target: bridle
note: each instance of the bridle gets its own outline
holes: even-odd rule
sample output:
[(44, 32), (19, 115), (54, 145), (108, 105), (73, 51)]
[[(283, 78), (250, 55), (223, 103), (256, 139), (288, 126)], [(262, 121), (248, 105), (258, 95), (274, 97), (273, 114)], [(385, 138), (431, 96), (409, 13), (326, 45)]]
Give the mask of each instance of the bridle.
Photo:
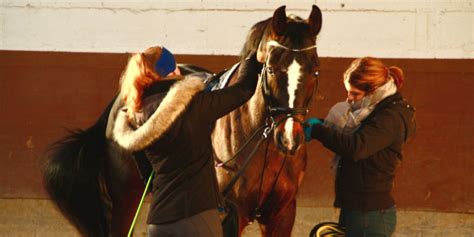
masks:
[[(304, 107), (298, 107), (294, 108), (290, 107), (276, 106), (272, 103), (272, 97), (267, 78), (269, 74), (273, 74), (273, 68), (269, 64), (269, 59), (270, 51), (267, 55), (261, 71), (261, 78), (262, 88), (264, 99), (270, 119), (274, 122), (276, 116), (281, 114), (285, 115), (284, 119), (287, 119), (291, 117), (296, 121), (300, 123), (304, 123), (298, 120), (293, 116), (298, 115), (306, 115), (309, 111), (310, 102)], [(317, 48), (316, 44), (305, 48), (299, 49), (288, 48), (288, 47), (282, 45), (276, 41), (272, 40), (267, 43), (267, 46), (271, 47), (280, 48), (293, 52), (302, 52), (313, 49)], [(319, 80), (314, 85), (312, 95), (313, 95), (319, 85)], [(317, 80), (319, 79), (319, 71), (316, 71), (314, 74)]]

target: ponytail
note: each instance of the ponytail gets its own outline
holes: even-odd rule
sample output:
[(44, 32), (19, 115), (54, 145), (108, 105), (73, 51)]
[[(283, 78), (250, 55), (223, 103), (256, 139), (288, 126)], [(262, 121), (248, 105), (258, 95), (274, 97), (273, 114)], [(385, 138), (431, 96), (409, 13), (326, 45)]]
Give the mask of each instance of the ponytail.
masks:
[(135, 53), (129, 60), (125, 70), (122, 74), (120, 81), (120, 92), (124, 105), (127, 109), (127, 117), (130, 121), (133, 118), (134, 114), (142, 108), (142, 98), (144, 90), (156, 80), (160, 79), (159, 75), (153, 72), (145, 61), (143, 55), (139, 53)]
[(353, 87), (363, 91), (371, 93), (381, 86), (388, 82), (392, 77), (398, 90), (402, 87), (404, 79), (404, 75), (403, 71), (399, 67), (395, 66), (386, 67), (384, 63), (379, 59), (372, 57), (362, 57), (354, 60), (344, 74), (344, 81), (347, 91), (351, 87)]
[(392, 77), (397, 87), (397, 89), (400, 89), (403, 85), (404, 79), (404, 75), (403, 70), (398, 67), (394, 66), (391, 66), (388, 68), (389, 76)]

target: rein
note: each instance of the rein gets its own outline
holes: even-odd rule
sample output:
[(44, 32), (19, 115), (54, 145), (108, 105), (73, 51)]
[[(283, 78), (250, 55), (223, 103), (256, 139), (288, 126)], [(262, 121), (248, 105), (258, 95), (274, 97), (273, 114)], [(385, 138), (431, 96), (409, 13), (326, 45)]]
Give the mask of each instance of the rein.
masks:
[(252, 151), (247, 157), (243, 164), (232, 178), (231, 180), (224, 189), (222, 193), (225, 199), (228, 195), (237, 181), (243, 173), (247, 167), (254, 156), (254, 155), (260, 146), (263, 141), (266, 140), (274, 129), (289, 117), (287, 116), (277, 121), (272, 120), (264, 125), (258, 128), (252, 135), (244, 144), (234, 155), (231, 159), (227, 160), (227, 161), (216, 164), (216, 167), (222, 167), (231, 162), (235, 160), (239, 155), (250, 143), (256, 136), (260, 132), (263, 130), (262, 136), (260, 138), (257, 142)]
[(259, 139), (251, 152), (237, 172), (232, 178), (222, 192), (224, 199), (228, 198), (228, 195), (237, 181), (239, 179), (250, 163), (261, 144), (269, 135), (273, 131), (274, 127), (272, 122), (272, 125), (266, 124), (257, 129), (254, 133), (232, 158), (223, 163), (216, 164), (217, 167), (221, 167), (232, 161), (236, 159), (241, 152), (248, 146), (253, 139), (260, 131), (264, 130), (261, 137)]

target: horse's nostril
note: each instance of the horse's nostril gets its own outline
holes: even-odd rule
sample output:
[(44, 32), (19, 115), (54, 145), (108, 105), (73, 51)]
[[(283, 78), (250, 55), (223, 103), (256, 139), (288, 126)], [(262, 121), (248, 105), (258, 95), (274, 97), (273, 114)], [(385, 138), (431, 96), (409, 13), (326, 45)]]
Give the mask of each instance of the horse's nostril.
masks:
[(295, 141), (295, 147), (297, 147), (300, 143), (302, 136), (301, 135), (297, 135), (297, 137), (296, 135), (294, 139)]
[(287, 142), (282, 133), (279, 133), (278, 136), (277, 134), (278, 142), (283, 145), (287, 145), (288, 142)]
[(288, 143), (287, 139), (285, 139), (282, 133), (278, 132), (275, 137), (275, 141), (279, 151), (284, 152), (282, 153), (288, 154), (290, 152), (288, 147)]

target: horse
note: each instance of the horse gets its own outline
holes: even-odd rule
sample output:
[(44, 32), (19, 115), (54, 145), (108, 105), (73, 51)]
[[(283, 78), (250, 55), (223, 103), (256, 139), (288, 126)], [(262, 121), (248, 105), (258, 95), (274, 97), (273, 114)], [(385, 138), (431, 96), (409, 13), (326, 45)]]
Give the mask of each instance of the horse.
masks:
[[(319, 63), (316, 51), (315, 40), (321, 26), (321, 13), (318, 7), (314, 6), (307, 22), (297, 17), (286, 18), (285, 6), (277, 9), (272, 17), (253, 26), (242, 52), (242, 57), (257, 49), (259, 61), (265, 62), (266, 68), (264, 73), (268, 79), (265, 84), (265, 100), (262, 95), (258, 88), (255, 96), (243, 107), (218, 121), (215, 126), (212, 139), (217, 157), (225, 161), (233, 151), (233, 146), (241, 143), (250, 131), (256, 128), (266, 120), (266, 106), (269, 106), (269, 118), (281, 121), (271, 131), (274, 135), (274, 142), (267, 144), (264, 153), (260, 147), (254, 163), (241, 178), (229, 196), (238, 206), (239, 220), (250, 220), (251, 207), (257, 206), (257, 196), (267, 200), (268, 205), (274, 205), (279, 212), (264, 210), (258, 220), (266, 230), (264, 236), (289, 236), (294, 222), (295, 195), (305, 167), (306, 152), (304, 147), (301, 126), (317, 82), (316, 78), (319, 68)], [(117, 113), (117, 96), (108, 105), (95, 124), (86, 129), (71, 130), (68, 135), (53, 143), (46, 155), (42, 167), (43, 183), (47, 192), (60, 211), (79, 232), (81, 236), (126, 236), (128, 231), (145, 185), (134, 160), (146, 159), (144, 152), (130, 153), (121, 148), (110, 136), (110, 130), (108, 126)], [(288, 165), (282, 166), (278, 181), (274, 179), (272, 191), (268, 191), (268, 181), (278, 165), (274, 164), (283, 156), (291, 159)], [(258, 180), (258, 176), (252, 177), (252, 171), (261, 169), (264, 162), (268, 168), (265, 172), (261, 192), (249, 183)], [(181, 73), (210, 73), (206, 69), (190, 66), (180, 66)], [(228, 171), (218, 166), (219, 184), (223, 188), (228, 180)], [(235, 122), (237, 116), (249, 124)], [(284, 221), (280, 225), (285, 228), (277, 228), (277, 221)], [(237, 134), (225, 137), (226, 131)], [(245, 225), (239, 224), (239, 235)], [(285, 87), (291, 88), (291, 91), (283, 91)], [(236, 76), (231, 77), (231, 84)], [(285, 210), (291, 212), (284, 215)]]
[[(264, 66), (259, 78), (259, 84), (253, 97), (245, 104), (217, 121), (212, 136), (213, 148), (220, 165), (216, 169), (220, 189), (224, 191), (227, 201), (236, 207), (238, 215), (238, 235), (240, 236), (244, 228), (254, 220), (258, 221), (262, 236), (290, 236), (295, 219), (296, 207), (296, 195), (304, 175), (307, 155), (304, 140), (303, 123), (317, 86), (319, 73), (319, 62), (316, 45), (316, 39), (322, 25), (322, 16), (319, 8), (313, 4), (309, 18), (305, 20), (293, 15), (287, 17), (284, 5), (275, 10), (272, 17), (254, 24), (249, 32), (241, 56), (246, 57), (249, 52), (257, 51), (257, 58)], [(255, 133), (263, 130), (262, 139), (255, 141)], [(245, 157), (256, 155), (252, 160)], [(240, 175), (239, 179), (235, 180), (235, 175)], [(237, 78), (235, 74), (230, 83)]]

